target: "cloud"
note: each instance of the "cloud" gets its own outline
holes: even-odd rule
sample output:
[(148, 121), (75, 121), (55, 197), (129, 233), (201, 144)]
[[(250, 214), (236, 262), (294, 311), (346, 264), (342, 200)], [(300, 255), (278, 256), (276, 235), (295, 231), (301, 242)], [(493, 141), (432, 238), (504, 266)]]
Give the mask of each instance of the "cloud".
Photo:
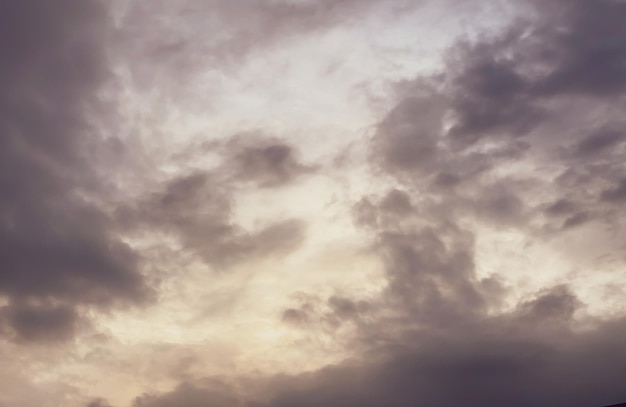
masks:
[(86, 407), (111, 407), (109, 403), (105, 400), (101, 399), (96, 399), (89, 403)]
[[(218, 140), (204, 141), (184, 148), (177, 156), (177, 161), (182, 163), (180, 168), (161, 179), (156, 176), (151, 185), (134, 198), (121, 203), (115, 209), (115, 219), (121, 230), (140, 237), (152, 239), (157, 235), (165, 245), (174, 238), (175, 251), (197, 254), (207, 264), (220, 268), (266, 256), (287, 254), (299, 247), (306, 237), (306, 221), (280, 216), (260, 220), (252, 227), (241, 226), (235, 210), (242, 199), (251, 199), (244, 194), (270, 193), (287, 188), (303, 180), (305, 176), (314, 174), (318, 168), (301, 162), (298, 150), (289, 142), (257, 132), (246, 132)], [(207, 163), (206, 156), (214, 157), (214, 162)]]
[(626, 200), (626, 180), (621, 180), (617, 185), (608, 189), (603, 192), (601, 196), (603, 200), (613, 203), (620, 203)]
[(624, 340), (625, 326), (623, 321), (616, 321), (591, 332), (574, 335), (569, 330), (556, 330), (548, 337), (518, 330), (502, 321), (496, 325), (488, 323), (470, 327), (449, 327), (450, 334), (445, 336), (418, 331), (395, 345), (393, 352), (372, 354), (366, 360), (349, 362), (296, 376), (278, 376), (261, 383), (266, 390), (263, 396), (244, 398), (245, 391), (230, 390), (229, 394), (216, 397), (212, 387), (197, 383), (185, 383), (172, 392), (146, 399), (146, 403), (136, 402), (135, 406), (188, 407), (210, 403), (217, 405), (282, 407), (291, 405), (308, 406), (369, 406), (392, 405), (401, 407), (418, 405), (445, 406), (459, 404), (473, 406), (496, 406), (500, 405), (525, 406), (546, 405), (582, 407), (607, 405), (623, 399), (624, 395), (620, 382), (626, 356), (620, 343)]
[(543, 291), (537, 294), (537, 297), (529, 301), (520, 304), (517, 311), (520, 315), (520, 319), (529, 322), (534, 325), (541, 323), (559, 324), (571, 321), (575, 313), (582, 304), (570, 290), (567, 286), (560, 285)]
[(438, 96), (426, 90), (424, 95), (418, 95), (402, 101), (386, 116), (379, 126), (377, 134), (374, 139), (374, 150), (371, 158), (385, 170), (390, 172), (411, 171), (429, 172), (440, 164), (438, 152), (437, 138), (442, 130), (442, 122), (445, 111), (445, 101), (438, 100)]
[[(615, 15), (626, 17), (624, 2), (557, 2), (534, 3), (538, 18), (531, 23), (517, 24), (496, 38), (453, 47), (447, 71), (430, 79), (418, 78), (415, 93), (404, 97), (381, 122), (373, 140), (371, 158), (377, 168), (397, 178), (414, 208), (401, 216), (401, 221), (389, 221), (398, 210), (367, 198), (356, 206), (356, 219), (373, 233), (384, 262), (389, 287), (381, 304), (395, 318), (381, 319), (362, 334), (371, 348), (367, 356), (387, 350), (390, 358), (379, 364), (370, 364), (364, 355), (360, 366), (334, 367), (302, 380), (316, 383), (302, 392), (288, 390), (276, 405), (316, 403), (341, 406), (364, 405), (601, 405), (626, 399), (617, 380), (625, 354), (605, 344), (624, 334), (624, 320), (595, 321), (590, 331), (579, 331), (577, 315), (587, 307), (568, 286), (560, 285), (545, 288), (510, 311), (503, 311), (500, 301), (508, 290), (496, 279), (478, 279), (474, 264), (475, 223), (503, 229), (518, 229), (540, 239), (546, 238), (546, 215), (561, 219), (561, 231), (598, 220), (598, 215), (611, 213), (618, 220), (616, 228), (622, 228), (623, 210), (609, 207), (621, 201), (622, 121), (611, 105), (623, 103), (608, 83), (618, 89), (624, 84), (615, 67), (622, 59), (619, 51), (625, 44)], [(603, 118), (590, 123), (575, 105), (563, 100), (578, 97)], [(564, 185), (559, 178), (580, 171), (585, 174)], [(592, 363), (590, 368), (569, 372), (570, 366)], [(563, 154), (558, 142), (569, 147), (574, 154)], [(599, 380), (594, 377), (605, 367), (610, 373)], [(571, 389), (571, 383), (584, 383), (584, 390)], [(603, 359), (608, 354), (616, 354), (620, 362)], [(346, 384), (347, 378), (366, 377), (353, 384)], [(552, 202), (544, 202), (540, 195), (556, 197)], [(553, 175), (549, 176), (533, 168), (543, 167)], [(618, 32), (607, 41), (608, 29)]]
[[(623, 340), (624, 324), (609, 325), (591, 335), (581, 335), (565, 344), (557, 338), (532, 340), (517, 333), (495, 330), (485, 326), (482, 334), (466, 329), (457, 336), (424, 339), (423, 333), (412, 338), (414, 347), (401, 342), (392, 355), (380, 358), (378, 362), (364, 362), (328, 368), (312, 374), (302, 376), (279, 384), (281, 390), (269, 406), (303, 405), (371, 406), (386, 405), (406, 406), (419, 405), (445, 406), (457, 404), (491, 406), (502, 405), (527, 406), (551, 404), (557, 406), (577, 406), (602, 405), (621, 400), (625, 396), (619, 385), (619, 377), (624, 361), (624, 354), (619, 347), (616, 333)], [(570, 383), (578, 383), (581, 387), (573, 390)], [(574, 366), (587, 366), (583, 370)]]
[[(132, 4), (124, 10), (123, 17), (125, 21), (122, 25), (129, 32), (121, 32), (130, 44), (137, 46), (137, 51), (148, 52), (140, 59), (149, 61), (156, 58), (167, 65), (176, 64), (179, 68), (192, 67), (202, 57), (205, 64), (212, 67), (230, 67), (255, 51), (264, 50), (278, 43), (286, 43), (293, 38), (313, 33), (339, 25), (354, 22), (368, 10), (377, 5), (378, 1), (338, 0), (295, 1), (283, 0), (259, 3), (242, 0), (227, 3), (219, 0), (186, 0), (176, 4), (160, 1), (148, 7), (140, 3)], [(213, 27), (205, 27), (207, 19), (215, 23)], [(206, 37), (207, 31), (214, 31), (215, 35)]]
[[(0, 145), (0, 294), (11, 302), (6, 317), (19, 337), (25, 339), (70, 337), (77, 311), (73, 307), (79, 304), (108, 305), (118, 302), (140, 302), (147, 298), (148, 290), (139, 271), (139, 258), (117, 235), (107, 214), (95, 203), (100, 183), (92, 166), (91, 153), (101, 141), (90, 119), (93, 109), (104, 108), (97, 100), (98, 92), (108, 77), (104, 40), (108, 27), (108, 14), (99, 2), (66, 0), (53, 3), (35, 0), (20, 3), (3, 2), (0, 6)], [(51, 307), (14, 304), (19, 300), (58, 304)]]
[(172, 406), (199, 407), (211, 407), (234, 406), (241, 404), (235, 393), (229, 385), (216, 379), (210, 379), (198, 384), (183, 383), (175, 390), (171, 393), (159, 396), (144, 395), (136, 399), (133, 404), (133, 407), (168, 407)]
[(295, 375), (284, 375), (253, 379), (253, 385), (246, 384), (249, 379), (242, 380), (238, 386), (221, 387), (217, 393), (213, 384), (204, 382), (186, 382), (171, 392), (138, 398), (134, 406), (189, 407), (211, 403), (216, 405), (280, 407), (293, 405), (306, 406), (369, 406), (392, 405), (401, 407), (418, 405), (445, 406), (459, 404), (471, 406), (495, 406), (502, 405), (525, 406), (546, 405), (582, 407), (606, 405), (617, 402), (625, 397), (621, 382), (626, 355), (621, 344), (626, 333), (624, 319), (602, 323), (594, 329), (581, 332), (573, 331), (572, 311), (578, 301), (563, 287), (558, 287), (522, 304), (513, 313), (501, 317), (454, 324), (440, 321), (439, 326), (426, 329), (416, 324), (409, 328), (402, 320), (403, 329), (399, 333), (393, 320), (387, 320), (376, 328), (395, 332), (383, 346), (377, 345), (359, 359), (350, 360), (312, 372)]
[[(281, 319), (288, 325), (319, 332), (328, 316), (361, 321), (348, 346), (351, 358), (316, 371), (255, 379), (256, 386), (232, 388), (226, 402), (236, 406), (434, 406), (601, 406), (626, 400), (623, 379), (626, 363), (626, 321), (620, 316), (601, 318), (587, 315), (588, 306), (571, 283), (551, 283), (507, 306), (503, 300), (510, 292), (502, 272), (491, 277), (480, 276), (476, 268), (476, 238), (483, 228), (523, 233), (546, 246), (585, 225), (611, 218), (613, 230), (624, 230), (624, 195), (621, 109), (623, 104), (625, 37), (626, 2), (550, 0), (517, 3), (534, 8), (532, 20), (518, 23), (497, 37), (454, 47), (445, 73), (429, 78), (417, 78), (415, 90), (402, 98), (381, 121), (371, 141), (370, 162), (380, 175), (392, 180), (394, 187), (381, 197), (366, 195), (353, 208), (355, 223), (372, 238), (368, 250), (381, 258), (386, 284), (378, 297), (359, 308), (359, 293), (285, 309)], [(195, 406), (196, 399), (187, 396), (210, 398), (212, 387), (189, 381), (171, 392), (153, 396), (154, 406)], [(608, 244), (606, 248), (623, 257), (623, 248)]]
[(602, 131), (596, 132), (596, 133), (586, 137), (579, 142), (576, 148), (577, 153), (582, 156), (597, 154), (604, 152), (608, 149), (617, 147), (624, 139), (624, 133), (621, 131), (613, 131), (609, 129), (605, 129)]
[[(624, 71), (624, 51), (626, 51), (626, 31), (620, 21), (626, 11), (626, 5), (620, 1), (603, 1), (595, 3), (583, 0), (577, 0), (571, 3), (552, 1), (544, 5), (537, 2), (537, 6), (540, 11), (548, 10), (546, 25), (541, 29), (548, 30), (547, 38), (551, 41), (543, 46), (547, 62), (551, 62), (551, 70), (537, 87), (541, 93), (577, 93), (599, 97), (619, 94), (624, 87), (626, 77)], [(553, 15), (560, 19), (559, 23), (566, 23), (559, 26), (548, 26), (553, 21)]]
[[(532, 16), (493, 38), (460, 43), (451, 50), (445, 72), (417, 79), (377, 126), (369, 147), (369, 163), (387, 190), (358, 197), (352, 213), (368, 255), (379, 258), (383, 282), (374, 295), (358, 291), (310, 294), (297, 305), (277, 310), (284, 330), (297, 329), (305, 335), (332, 334), (350, 357), (315, 371), (277, 375), (196, 379), (186, 368), (171, 369), (180, 383), (168, 392), (149, 391), (133, 400), (133, 407), (420, 406), (599, 406), (625, 400), (626, 322), (621, 316), (594, 317), (574, 281), (560, 281), (514, 298), (504, 270), (485, 277), (478, 270), (477, 241), (484, 229), (519, 234), (550, 248), (575, 235), (580, 247), (602, 246), (603, 253), (624, 258), (618, 237), (624, 230), (625, 201), (623, 95), (626, 79), (626, 3), (614, 0), (521, 0), (515, 4), (533, 7)], [(0, 335), (11, 344), (48, 345), (73, 339), (94, 310), (147, 302), (153, 295), (143, 271), (149, 260), (131, 246), (145, 239), (197, 257), (215, 269), (290, 253), (306, 239), (306, 221), (276, 215), (244, 227), (236, 208), (241, 193), (274, 193), (295, 184), (318, 169), (300, 161), (297, 147), (286, 141), (253, 133), (210, 144), (182, 166), (128, 200), (110, 207), (111, 184), (101, 178), (99, 149), (124, 149), (119, 140), (106, 139), (91, 121), (96, 111), (108, 112), (100, 91), (111, 75), (107, 41), (124, 41), (135, 80), (180, 90), (189, 70), (229, 69), (257, 51), (269, 49), (296, 36), (358, 20), (375, 1), (340, 0), (296, 1), (203, 1), (128, 3), (125, 29), (112, 34), (108, 11), (96, 0), (0, 2), (0, 214)], [(197, 157), (208, 150), (222, 158), (211, 166)], [(615, 235), (586, 233), (586, 228), (604, 226)], [(107, 400), (92, 400), (87, 407), (108, 407)], [(574, 247), (557, 254), (575, 259)], [(80, 354), (77, 365), (90, 359)]]
[(338, 294), (334, 294), (325, 299), (320, 298), (319, 296), (309, 295), (300, 296), (298, 307), (288, 308), (282, 313), (281, 320), (293, 328), (299, 328), (307, 331), (320, 332), (325, 332), (339, 340), (338, 335), (338, 331), (344, 328), (351, 327), (356, 327), (360, 330), (374, 314), (372, 309), (379, 304), (374, 304), (362, 299), (356, 300), (345, 295)]
[(270, 188), (284, 186), (290, 184), (301, 176), (311, 172), (315, 169), (299, 162), (293, 147), (280, 140), (243, 134), (230, 140), (227, 144), (226, 161), (234, 181), (255, 184), (263, 188)]
[[(426, 193), (441, 199), (456, 210), (482, 217), (502, 226), (517, 224), (528, 226), (539, 223), (537, 209), (546, 203), (539, 200), (540, 190), (552, 192), (554, 199), (574, 202), (579, 211), (552, 229), (566, 228), (616, 214), (610, 203), (620, 202), (620, 164), (624, 156), (623, 140), (624, 124), (615, 106), (623, 106), (623, 98), (611, 89), (619, 89), (622, 83), (617, 66), (623, 62), (620, 51), (625, 45), (623, 29), (614, 16), (626, 14), (623, 2), (604, 1), (592, 5), (584, 0), (571, 3), (552, 1), (548, 2), (517, 2), (534, 8), (534, 18), (516, 23), (496, 37), (474, 42), (462, 42), (450, 50), (446, 71), (433, 77), (416, 79), (412, 88), (381, 122), (374, 137), (372, 161), (379, 169), (421, 188)], [(503, 171), (516, 166), (528, 169), (504, 176)], [(547, 177), (538, 176), (539, 171), (546, 171)], [(614, 80), (614, 88), (606, 85)]]
[[(249, 231), (238, 225), (232, 214), (233, 199), (231, 190), (232, 182), (223, 182), (222, 172), (199, 171), (189, 174), (178, 175), (161, 185), (159, 190), (142, 197), (137, 204), (119, 208), (119, 220), (131, 230), (148, 231), (155, 234), (163, 233), (177, 237), (182, 244), (183, 250), (191, 250), (211, 265), (226, 266), (235, 262), (256, 258), (272, 254), (286, 253), (297, 247), (304, 240), (305, 228), (304, 223), (295, 219), (282, 219), (274, 220), (254, 231)], [(253, 177), (262, 177), (262, 186), (267, 175), (257, 171)], [(241, 164), (236, 162), (235, 169)], [(241, 175), (236, 172), (238, 180)], [(258, 157), (251, 159), (255, 162)], [(273, 170), (269, 169), (270, 175)]]
[(1, 310), (8, 324), (12, 329), (17, 340), (27, 342), (35, 342), (39, 341), (48, 342), (71, 339), (74, 335), (77, 327), (78, 317), (77, 311), (73, 307), (65, 305), (57, 306), (49, 304), (33, 305), (35, 304), (13, 304)]

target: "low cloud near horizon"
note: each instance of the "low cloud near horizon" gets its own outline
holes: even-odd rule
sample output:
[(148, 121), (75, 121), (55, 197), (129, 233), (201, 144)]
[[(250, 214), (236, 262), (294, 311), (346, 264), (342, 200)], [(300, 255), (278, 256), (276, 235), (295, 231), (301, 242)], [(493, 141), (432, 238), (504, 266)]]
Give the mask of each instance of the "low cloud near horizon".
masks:
[(619, 0), (491, 0), (474, 4), (452, 0), (184, 0), (180, 1), (0, 0), (0, 407), (379, 407), (511, 406), (598, 407), (626, 402), (626, 123), (626, 2)]

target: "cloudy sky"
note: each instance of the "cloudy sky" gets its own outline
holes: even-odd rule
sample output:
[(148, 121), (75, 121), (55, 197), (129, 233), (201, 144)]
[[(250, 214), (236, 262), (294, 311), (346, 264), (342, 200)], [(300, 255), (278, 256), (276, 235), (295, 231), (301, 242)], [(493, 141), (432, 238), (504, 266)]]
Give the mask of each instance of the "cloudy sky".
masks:
[(626, 2), (617, 0), (18, 0), (0, 0), (0, 407), (588, 407), (626, 402), (626, 61)]

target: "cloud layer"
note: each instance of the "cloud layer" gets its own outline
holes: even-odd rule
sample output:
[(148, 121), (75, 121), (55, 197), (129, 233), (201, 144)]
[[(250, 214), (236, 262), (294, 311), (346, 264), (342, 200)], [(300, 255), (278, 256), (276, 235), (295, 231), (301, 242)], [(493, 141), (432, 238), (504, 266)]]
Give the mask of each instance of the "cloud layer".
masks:
[[(623, 300), (626, 222), (626, 124), (623, 117), (626, 68), (626, 2), (615, 0), (517, 0), (506, 2), (511, 21), (491, 17), (489, 30), (465, 22), (506, 6), (490, 2), (480, 10), (456, 2), (319, 0), (234, 1), (124, 2), (30, 0), (0, 3), (0, 361), (15, 370), (0, 387), (0, 406), (37, 406), (45, 399), (58, 406), (201, 407), (372, 406), (599, 406), (625, 401), (626, 329)], [(341, 78), (362, 75), (335, 93), (347, 112), (369, 117), (357, 133), (315, 134), (317, 127), (278, 109), (292, 103), (305, 109), (322, 84), (344, 69)], [(363, 54), (409, 67), (422, 57), (410, 49), (386, 50), (416, 33), (442, 38), (458, 37), (438, 60), (410, 77), (385, 77), (385, 90), (370, 78), (377, 65)], [(418, 30), (411, 20), (435, 11), (460, 27), (457, 34)], [(323, 60), (316, 41), (359, 64)], [(214, 115), (220, 102), (239, 110), (223, 121)], [(244, 118), (252, 106), (263, 110), (253, 124)], [(328, 107), (328, 122), (358, 120), (333, 114)], [(332, 136), (342, 141), (319, 147)]]
[[(417, 78), (378, 126), (370, 147), (370, 162), (378, 172), (394, 179), (399, 186), (381, 198), (365, 197), (353, 207), (355, 223), (372, 237), (372, 249), (382, 258), (387, 284), (380, 297), (370, 302), (330, 297), (325, 312), (309, 303), (284, 311), (283, 322), (315, 331), (331, 325), (353, 324), (357, 327), (350, 346), (360, 349), (351, 360), (310, 373), (264, 379), (260, 394), (230, 387), (218, 387), (201, 382), (184, 384), (169, 394), (136, 399), (135, 406), (213, 405), (312, 406), (445, 406), (456, 405), (479, 406), (601, 406), (626, 399), (621, 380), (626, 364), (624, 320), (580, 319), (586, 306), (566, 282), (545, 287), (503, 312), (503, 302), (510, 289), (501, 277), (480, 277), (476, 269), (476, 224), (497, 230), (519, 230), (545, 246), (598, 222), (622, 231), (624, 214), (619, 204), (623, 199), (624, 125), (618, 107), (623, 105), (621, 88), (625, 83), (626, 32), (621, 21), (626, 15), (624, 2), (552, 1), (525, 4), (532, 7), (531, 16), (494, 38), (457, 44), (449, 53), (447, 69), (439, 76)], [(624, 247), (615, 247), (622, 259)]]

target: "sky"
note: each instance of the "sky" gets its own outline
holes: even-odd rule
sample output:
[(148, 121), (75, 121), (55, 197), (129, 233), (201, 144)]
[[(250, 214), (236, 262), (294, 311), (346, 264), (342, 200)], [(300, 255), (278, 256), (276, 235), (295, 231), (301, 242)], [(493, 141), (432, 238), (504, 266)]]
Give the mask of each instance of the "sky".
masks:
[(626, 2), (617, 0), (295, 0), (0, 0), (0, 407), (535, 407), (597, 407), (626, 401), (626, 118)]

